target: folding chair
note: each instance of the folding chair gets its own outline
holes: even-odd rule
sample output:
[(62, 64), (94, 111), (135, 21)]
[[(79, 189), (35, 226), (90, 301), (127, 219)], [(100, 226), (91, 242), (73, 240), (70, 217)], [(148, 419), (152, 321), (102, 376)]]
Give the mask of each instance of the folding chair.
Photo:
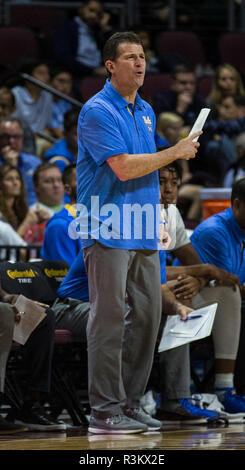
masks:
[(203, 45), (201, 40), (197, 34), (191, 32), (179, 31), (166, 31), (159, 34), (156, 41), (156, 50), (157, 54), (160, 58), (164, 58), (168, 57), (172, 55), (177, 55), (182, 58), (191, 65), (194, 66), (197, 64), (204, 64), (206, 61), (204, 49)]
[[(52, 376), (52, 386), (51, 397), (54, 397), (50, 404), (52, 409), (52, 402), (60, 402), (60, 409), (66, 408), (72, 419), (74, 425), (88, 424), (84, 409), (81, 404), (69, 369), (71, 364), (75, 362), (72, 347), (72, 334), (67, 330), (55, 330), (55, 342), (53, 363)], [(34, 262), (18, 262), (14, 263), (8, 262), (0, 262), (0, 278), (3, 289), (10, 293), (21, 294), (32, 300), (51, 305), (56, 297), (56, 288), (52, 282), (48, 282), (49, 277), (44, 274)], [(20, 397), (19, 388), (16, 379), (16, 372), (20, 367), (19, 355), (22, 349), (13, 345), (9, 361), (6, 392), (7, 398), (15, 406), (20, 406)]]
[(15, 69), (16, 63), (21, 57), (30, 56), (35, 58), (39, 57), (39, 52), (38, 43), (32, 30), (28, 28), (22, 27), (0, 27), (0, 64), (5, 66), (11, 70)]

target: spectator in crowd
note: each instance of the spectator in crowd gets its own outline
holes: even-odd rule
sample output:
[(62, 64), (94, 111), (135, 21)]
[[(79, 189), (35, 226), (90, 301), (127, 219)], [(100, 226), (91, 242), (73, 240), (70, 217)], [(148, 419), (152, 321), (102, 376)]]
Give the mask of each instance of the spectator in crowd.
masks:
[(76, 216), (76, 209), (75, 207), (77, 195), (76, 174), (76, 164), (70, 164), (65, 169), (62, 175), (62, 179), (65, 191), (69, 196), (70, 200), (70, 204), (66, 204), (65, 207), (53, 215), (46, 225), (43, 246), (42, 245), (41, 255), (43, 259), (50, 260), (61, 260), (66, 261), (70, 266), (80, 250), (81, 246), (79, 237), (75, 239), (70, 237), (69, 228), (71, 222)]
[(145, 54), (146, 60), (146, 73), (156, 73), (160, 72), (160, 68), (159, 59), (156, 54), (153, 47), (152, 46), (152, 40), (150, 32), (142, 25), (141, 25), (131, 28), (137, 33), (140, 38), (141, 39)]
[[(5, 420), (0, 415), (0, 434), (13, 433), (27, 431), (66, 431), (66, 426), (64, 423), (52, 420), (41, 405), (43, 399), (49, 397), (51, 382), (51, 377), (54, 337), (54, 315), (51, 309), (46, 309), (46, 316), (31, 334), (24, 346), (20, 346), (23, 357), (26, 370), (26, 385), (23, 391), (23, 403), (20, 409), (11, 408)], [(13, 306), (17, 298), (17, 295), (7, 293), (1, 287), (0, 292), (1, 301), (0, 307), (0, 399), (4, 392), (6, 367), (13, 340), (13, 334), (15, 322), (21, 321), (19, 314)]]
[(228, 169), (224, 177), (223, 184), (224, 187), (231, 188), (234, 182), (245, 177), (245, 132), (243, 132), (236, 138), (235, 143), (236, 155), (236, 159), (235, 161)]
[[(216, 68), (215, 75), (213, 82), (211, 91), (209, 95), (208, 99), (212, 107), (217, 110), (217, 106), (221, 103), (222, 99), (228, 96), (232, 96), (239, 95), (243, 96), (245, 93), (244, 87), (241, 75), (235, 67), (231, 64), (223, 63)], [(215, 114), (213, 116), (215, 119)]]
[(33, 176), (34, 187), (37, 197), (37, 202), (29, 208), (38, 210), (43, 207), (49, 214), (49, 218), (56, 212), (60, 211), (63, 207), (64, 191), (64, 187), (62, 181), (62, 175), (60, 170), (54, 163), (44, 162), (39, 165), (35, 170)]
[[(49, 129), (52, 116), (52, 95), (35, 84), (25, 79), (21, 79), (21, 85), (13, 86), (12, 90), (15, 96), (16, 108), (16, 115), (19, 119), (24, 120), (30, 127), (34, 133), (43, 132), (47, 131)], [(22, 62), (18, 69), (19, 74), (25, 73), (45, 84), (49, 84), (50, 78), (49, 67), (45, 62), (38, 59), (26, 58)]]
[(53, 163), (63, 172), (66, 166), (72, 163), (75, 163), (77, 159), (78, 146), (77, 145), (77, 124), (79, 112), (74, 110), (66, 112), (64, 116), (64, 137), (60, 140), (55, 143), (52, 147), (45, 152), (45, 161)]
[(172, 75), (172, 83), (170, 89), (164, 92), (158, 93), (155, 97), (153, 106), (157, 116), (163, 112), (172, 112), (178, 114), (183, 120), (187, 131), (190, 129), (202, 108), (207, 107), (207, 103), (204, 97), (200, 96), (196, 91), (196, 80), (194, 71), (186, 65), (179, 65), (174, 68)]
[[(69, 102), (54, 95), (53, 94), (52, 112), (52, 116), (50, 124), (50, 128), (52, 135), (57, 139), (61, 139), (64, 135), (64, 117), (65, 113), (71, 110), (72, 106)], [(72, 75), (69, 70), (61, 67), (57, 68), (53, 69), (51, 67), (50, 75), (51, 73), (51, 86), (60, 92), (68, 96), (71, 96), (72, 90)]]
[(204, 125), (203, 134), (200, 138), (200, 142), (201, 146), (198, 161), (194, 163), (189, 162), (190, 173), (189, 178), (184, 181), (179, 191), (179, 197), (186, 208), (184, 218), (200, 221), (201, 217), (201, 207), (200, 192), (203, 187), (218, 187), (222, 186), (225, 175), (228, 170), (236, 161), (235, 137), (239, 135), (245, 129), (245, 119), (244, 96), (231, 96), (225, 96), (217, 106), (218, 113), (216, 119), (211, 119)]
[(40, 163), (40, 159), (33, 155), (27, 154), (23, 152), (23, 142), (24, 134), (22, 125), (19, 119), (12, 117), (5, 117), (0, 120), (0, 164), (7, 163), (18, 168), (21, 172), (25, 185), (28, 205), (33, 204), (36, 200), (36, 195), (34, 189), (32, 178), (34, 170)]
[[(0, 118), (15, 117), (16, 108), (15, 103), (15, 97), (11, 89), (3, 85), (0, 89)], [(35, 155), (36, 153), (35, 137), (33, 132), (27, 123), (22, 119), (21, 123), (23, 131), (23, 142), (22, 151), (28, 154)]]
[[(184, 133), (184, 128), (183, 130), (184, 123), (183, 119), (178, 115), (174, 113), (170, 112), (163, 112), (158, 116), (157, 125), (157, 134), (162, 138), (166, 139), (170, 145), (174, 145), (180, 140)], [(181, 160), (180, 162), (182, 169), (182, 182), (188, 180), (191, 176), (189, 168), (188, 161)]]
[(103, 4), (100, 0), (85, 0), (78, 9), (77, 16), (61, 25), (56, 31), (54, 39), (54, 57), (60, 63), (71, 68), (72, 73), (79, 78), (83, 76), (94, 74), (106, 75), (106, 71), (102, 63), (102, 58), (101, 51), (105, 41), (111, 33), (110, 20), (110, 14), (104, 11)]
[(29, 226), (37, 224), (47, 219), (48, 213), (42, 209), (38, 210), (32, 210), (28, 208), (27, 202), (25, 196), (25, 190), (23, 180), (20, 171), (16, 168), (6, 163), (0, 166), (0, 208), (1, 220), (10, 224), (16, 231), (20, 237), (24, 237), (25, 234)]

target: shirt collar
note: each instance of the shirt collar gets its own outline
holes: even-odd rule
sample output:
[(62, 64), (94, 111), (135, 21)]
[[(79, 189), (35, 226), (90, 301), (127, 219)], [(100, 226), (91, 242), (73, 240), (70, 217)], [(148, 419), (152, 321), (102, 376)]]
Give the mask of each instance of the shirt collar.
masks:
[[(128, 106), (132, 107), (132, 103), (127, 102), (123, 96), (115, 89), (115, 87), (111, 84), (109, 79), (107, 79), (104, 88), (106, 95), (110, 97), (119, 109), (124, 108)], [(137, 91), (134, 108), (138, 109), (142, 109), (146, 108), (144, 102), (141, 98)]]

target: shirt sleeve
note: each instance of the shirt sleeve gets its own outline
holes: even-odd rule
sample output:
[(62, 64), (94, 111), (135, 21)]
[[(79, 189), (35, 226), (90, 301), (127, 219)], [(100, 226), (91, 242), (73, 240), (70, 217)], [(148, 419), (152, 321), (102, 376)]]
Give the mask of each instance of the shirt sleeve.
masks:
[(190, 241), (190, 240), (181, 215), (177, 207), (176, 208), (176, 243), (174, 249), (180, 248), (181, 247), (191, 242)]
[(89, 153), (97, 164), (100, 165), (104, 163), (109, 157), (120, 154), (128, 153), (128, 149), (125, 141), (121, 133), (115, 116), (108, 109), (104, 109), (101, 107), (96, 106), (89, 109), (79, 118), (78, 129), (78, 136), (80, 143)]

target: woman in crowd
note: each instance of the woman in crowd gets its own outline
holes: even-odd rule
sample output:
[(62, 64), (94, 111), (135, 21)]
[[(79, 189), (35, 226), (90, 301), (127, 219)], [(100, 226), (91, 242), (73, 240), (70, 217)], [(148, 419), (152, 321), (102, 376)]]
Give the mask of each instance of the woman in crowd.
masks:
[(211, 91), (209, 97), (210, 104), (216, 109), (221, 104), (222, 100), (228, 96), (239, 96), (245, 94), (245, 90), (243, 84), (242, 78), (240, 74), (236, 68), (230, 64), (224, 63), (217, 67)]
[(7, 222), (15, 229), (19, 236), (24, 237), (25, 234), (29, 226), (37, 225), (48, 218), (47, 215), (43, 209), (37, 210), (29, 210), (26, 199), (24, 183), (20, 171), (16, 168), (8, 164), (4, 164), (0, 166), (0, 220)]

